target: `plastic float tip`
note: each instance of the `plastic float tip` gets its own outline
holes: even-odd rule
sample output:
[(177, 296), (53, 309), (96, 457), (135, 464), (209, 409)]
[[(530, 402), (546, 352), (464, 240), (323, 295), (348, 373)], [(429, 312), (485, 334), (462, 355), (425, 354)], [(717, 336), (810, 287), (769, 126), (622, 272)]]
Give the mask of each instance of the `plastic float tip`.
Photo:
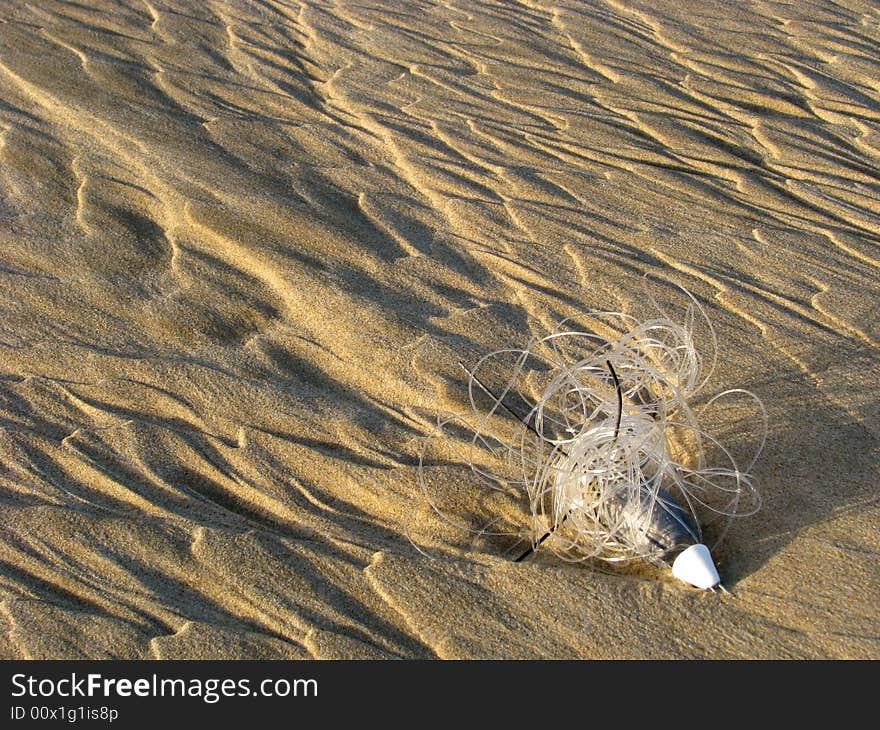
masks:
[(687, 548), (677, 556), (672, 565), (672, 573), (677, 579), (701, 589), (708, 590), (720, 584), (720, 578), (709, 550), (705, 545), (700, 543)]

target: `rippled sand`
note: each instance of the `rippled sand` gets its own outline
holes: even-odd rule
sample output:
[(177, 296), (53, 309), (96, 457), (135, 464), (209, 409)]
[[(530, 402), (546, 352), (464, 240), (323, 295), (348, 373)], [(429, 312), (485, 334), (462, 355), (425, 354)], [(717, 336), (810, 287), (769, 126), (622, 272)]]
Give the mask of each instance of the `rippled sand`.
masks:
[[(880, 10), (872, 2), (534, 1), (369, 2), (53, 2), (0, 2), (0, 561), (0, 657), (220, 658), (544, 657), (880, 658), (878, 555), (880, 165)], [(734, 523), (717, 556), (731, 597), (693, 591), (667, 577), (615, 574), (538, 559), (515, 564), (499, 550), (473, 549), (436, 519), (417, 485), (418, 453), (439, 412), (464, 408), (466, 379), (458, 366), (500, 346), (519, 346), (585, 306), (629, 310), (639, 303), (644, 272), (676, 277), (706, 307), (719, 334), (720, 352), (712, 388), (747, 387), (764, 399), (770, 417), (770, 441), (755, 471), (765, 503), (758, 515)], [(670, 304), (675, 290), (656, 283), (651, 293)]]

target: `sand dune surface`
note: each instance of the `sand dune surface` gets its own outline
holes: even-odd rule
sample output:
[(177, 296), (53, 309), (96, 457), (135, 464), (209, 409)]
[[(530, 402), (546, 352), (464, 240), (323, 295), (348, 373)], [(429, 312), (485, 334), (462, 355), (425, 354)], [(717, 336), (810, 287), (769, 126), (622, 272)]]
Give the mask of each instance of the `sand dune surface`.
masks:
[[(880, 658), (878, 491), (880, 291), (880, 10), (871, 2), (567, 0), (314, 0), (97, 0), (0, 2), (0, 656), (7, 658)], [(438, 518), (419, 486), (419, 453), (439, 414), (467, 409), (467, 377), (457, 364), (545, 335), (562, 319), (590, 308), (643, 312), (647, 295), (676, 312), (682, 299), (670, 276), (693, 293), (717, 329), (719, 358), (708, 389), (747, 388), (761, 398), (768, 412), (769, 440), (753, 471), (764, 502), (758, 514), (733, 522), (716, 556), (730, 596), (692, 590), (669, 577), (562, 563), (545, 554), (515, 564), (497, 539), (477, 543)], [(437, 471), (447, 504), (475, 521), (493, 510), (448, 463)], [(741, 414), (732, 409), (719, 424), (733, 431)], [(757, 437), (744, 428), (739, 445), (747, 452)]]

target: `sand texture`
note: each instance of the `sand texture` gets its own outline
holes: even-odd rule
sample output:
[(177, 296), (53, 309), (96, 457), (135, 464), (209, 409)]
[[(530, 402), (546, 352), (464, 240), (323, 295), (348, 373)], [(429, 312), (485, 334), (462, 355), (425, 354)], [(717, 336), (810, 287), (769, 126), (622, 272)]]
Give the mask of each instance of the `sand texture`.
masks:
[[(2, 1), (0, 12), (0, 658), (880, 658), (878, 454), (880, 371), (880, 8), (869, 1), (542, 0), (89, 1)], [(677, 289), (645, 274), (674, 277), (705, 307), (718, 333), (719, 359), (708, 392), (747, 387), (763, 400), (770, 418), (768, 443), (754, 470), (765, 503), (756, 515), (734, 522), (715, 555), (731, 596), (689, 589), (672, 578), (565, 564), (545, 556), (514, 564), (500, 541), (475, 542), (438, 519), (418, 485), (419, 453), (439, 414), (466, 409), (467, 377), (458, 366), (500, 347), (520, 346), (586, 307), (638, 311), (646, 292), (675, 308)], [(448, 463), (444, 500), (461, 514), (492, 513)], [(756, 438), (742, 428), (742, 450)]]

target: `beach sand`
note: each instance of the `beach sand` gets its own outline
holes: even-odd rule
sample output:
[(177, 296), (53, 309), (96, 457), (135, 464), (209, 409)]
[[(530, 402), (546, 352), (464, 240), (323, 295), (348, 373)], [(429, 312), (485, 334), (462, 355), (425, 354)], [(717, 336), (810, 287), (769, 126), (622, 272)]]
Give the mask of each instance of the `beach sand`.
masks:
[[(880, 210), (880, 12), (873, 2), (537, 1), (88, 2), (0, 2), (0, 627), (0, 658), (880, 658), (878, 454)], [(673, 278), (695, 295), (718, 332), (718, 361), (706, 393), (745, 387), (761, 397), (770, 418), (767, 444), (753, 471), (764, 502), (758, 514), (734, 521), (715, 555), (730, 596), (687, 588), (670, 577), (565, 564), (546, 555), (515, 564), (496, 541), (477, 545), (438, 518), (419, 486), (419, 453), (439, 414), (467, 408), (467, 375), (458, 367), (500, 347), (518, 347), (586, 308), (636, 311), (648, 290), (663, 306), (676, 307), (681, 293), (657, 277)], [(444, 494), (463, 513), (481, 507), (468, 482), (450, 464)], [(755, 436), (745, 428), (740, 447), (753, 449)]]

